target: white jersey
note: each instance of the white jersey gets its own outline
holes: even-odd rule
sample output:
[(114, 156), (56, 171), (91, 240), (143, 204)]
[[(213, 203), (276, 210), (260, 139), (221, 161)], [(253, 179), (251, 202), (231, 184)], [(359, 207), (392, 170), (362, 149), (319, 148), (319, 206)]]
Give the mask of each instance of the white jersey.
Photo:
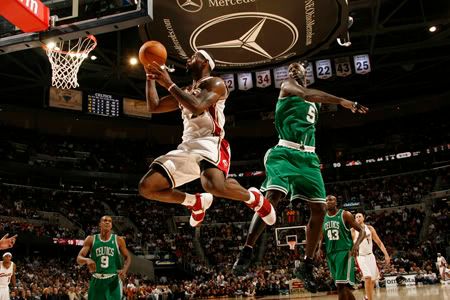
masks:
[(438, 257), (437, 260), (436, 265), (437, 263), (438, 268), (444, 267), (448, 264), (447, 263), (444, 257), (442, 256)]
[[(225, 122), (224, 107), (225, 109), (225, 102), (228, 96), (228, 90), (226, 95), (218, 100), (215, 104), (211, 106), (205, 111), (199, 115), (194, 114), (186, 108), (180, 105), (184, 127), (182, 139), (183, 143), (199, 138), (215, 136), (222, 138), (225, 136), (224, 128)], [(202, 78), (193, 84), (190, 88), (186, 88), (184, 91), (192, 95), (198, 95), (201, 91), (198, 85), (207, 80), (213, 78), (212, 76), (208, 76)]]
[[(359, 254), (360, 256), (372, 254), (373, 252), (373, 247), (372, 234), (368, 226), (366, 225), (365, 224), (363, 228), (365, 231), (366, 235), (364, 239), (359, 246)], [(359, 231), (355, 231), (355, 238), (354, 242), (356, 241), (359, 235)]]
[(8, 269), (3, 266), (3, 262), (1, 263), (0, 264), (0, 287), (8, 287), (12, 276), (13, 274), (14, 263), (12, 261)]

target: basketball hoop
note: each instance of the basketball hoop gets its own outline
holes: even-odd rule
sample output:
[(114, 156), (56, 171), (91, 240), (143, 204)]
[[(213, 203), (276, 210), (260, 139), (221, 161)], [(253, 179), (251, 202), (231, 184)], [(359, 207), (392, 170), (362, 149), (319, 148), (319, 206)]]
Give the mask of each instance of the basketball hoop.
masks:
[(65, 41), (54, 43), (51, 42), (43, 46), (49, 59), (52, 69), (52, 85), (58, 88), (65, 89), (75, 88), (79, 86), (77, 79), (77, 75), (82, 62), (87, 58), (89, 53), (97, 46), (97, 39), (92, 35), (88, 35), (72, 42), (70, 41)]
[(295, 250), (295, 247), (297, 243), (296, 244), (296, 240), (291, 240), (287, 242), (289, 246), (290, 250)]

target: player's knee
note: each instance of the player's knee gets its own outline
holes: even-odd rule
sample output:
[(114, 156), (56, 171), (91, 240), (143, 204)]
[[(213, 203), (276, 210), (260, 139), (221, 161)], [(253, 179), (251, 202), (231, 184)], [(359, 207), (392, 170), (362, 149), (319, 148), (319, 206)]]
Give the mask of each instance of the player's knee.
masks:
[(344, 284), (339, 283), (337, 284), (336, 285), (338, 293), (345, 292), (346, 285)]
[(154, 193), (159, 190), (158, 189), (156, 185), (152, 182), (149, 177), (145, 177), (141, 179), (138, 186), (138, 191), (141, 196), (148, 199), (154, 199)]
[(269, 190), (266, 195), (266, 198), (270, 201), (274, 208), (277, 208), (277, 206), (280, 200), (285, 197), (285, 194), (283, 192), (275, 190)]
[(145, 177), (141, 179), (138, 185), (138, 189), (139, 195), (143, 197), (148, 198), (148, 197), (151, 193), (151, 185), (148, 181)]

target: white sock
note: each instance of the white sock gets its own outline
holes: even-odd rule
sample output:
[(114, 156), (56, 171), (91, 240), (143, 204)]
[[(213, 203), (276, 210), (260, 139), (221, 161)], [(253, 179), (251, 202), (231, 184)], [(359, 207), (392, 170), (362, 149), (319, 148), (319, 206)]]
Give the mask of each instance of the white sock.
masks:
[(250, 199), (246, 201), (244, 201), (245, 203), (250, 204), (255, 203), (253, 202), (257, 199), (255, 199), (255, 195), (251, 192), (249, 190)]
[(187, 192), (184, 200), (181, 204), (185, 206), (194, 206), (196, 202), (196, 196), (188, 193)]

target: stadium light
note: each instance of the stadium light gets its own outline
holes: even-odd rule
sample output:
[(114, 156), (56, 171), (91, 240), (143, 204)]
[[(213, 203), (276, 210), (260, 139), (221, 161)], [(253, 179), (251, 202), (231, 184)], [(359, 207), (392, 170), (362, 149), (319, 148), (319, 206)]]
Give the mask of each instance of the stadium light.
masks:
[(131, 57), (129, 60), (129, 64), (133, 66), (137, 64), (138, 62), (137, 58), (135, 57)]

